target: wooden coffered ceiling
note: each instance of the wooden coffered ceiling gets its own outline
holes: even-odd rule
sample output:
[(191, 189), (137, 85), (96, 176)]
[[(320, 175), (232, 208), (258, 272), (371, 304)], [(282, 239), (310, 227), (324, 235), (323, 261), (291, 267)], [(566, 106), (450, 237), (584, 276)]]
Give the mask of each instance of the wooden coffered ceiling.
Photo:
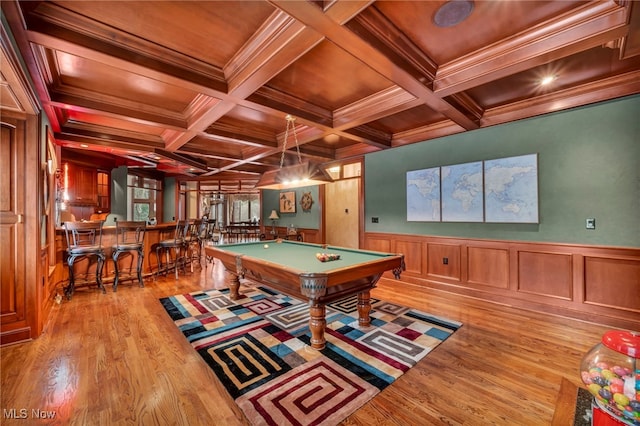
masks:
[[(123, 164), (194, 176), (234, 176), (252, 181), (265, 171), (279, 166), (288, 113), (296, 117), (296, 131), (302, 157), (327, 164), (368, 153), (633, 94), (640, 93), (640, 3), (629, 1), (365, 1), (357, 0), (341, 1), (20, 1), (2, 0), (2, 8), (59, 144), (69, 149), (93, 150), (119, 159)], [(297, 161), (293, 137), (288, 137), (286, 163)], [(449, 25), (463, 12), (472, 12), (462, 22), (448, 26), (436, 25), (438, 19)], [(540, 86), (540, 78), (551, 74), (556, 78), (550, 85)]]

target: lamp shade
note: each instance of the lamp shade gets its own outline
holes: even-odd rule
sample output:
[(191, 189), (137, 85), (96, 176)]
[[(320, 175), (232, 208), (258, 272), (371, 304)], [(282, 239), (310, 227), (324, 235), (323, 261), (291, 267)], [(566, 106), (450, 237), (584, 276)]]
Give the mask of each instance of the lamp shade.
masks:
[[(334, 180), (323, 168), (316, 164), (309, 162), (303, 163), (300, 152), (295, 123), (295, 117), (288, 114), (285, 118), (286, 120), (286, 128), (284, 136), (284, 141), (282, 145), (282, 152), (279, 169), (265, 172), (261, 177), (256, 185), (257, 189), (280, 189), (297, 188), (307, 186), (325, 184)], [(287, 147), (287, 142), (290, 130), (293, 134), (299, 164), (284, 167), (284, 160)]]
[(279, 218), (279, 217), (275, 209), (273, 210), (272, 210), (268, 219), (273, 220), (278, 220)]
[(256, 188), (263, 189), (286, 189), (325, 184), (333, 181), (330, 175), (320, 166), (310, 162), (283, 167), (282, 168), (265, 172), (256, 185)]

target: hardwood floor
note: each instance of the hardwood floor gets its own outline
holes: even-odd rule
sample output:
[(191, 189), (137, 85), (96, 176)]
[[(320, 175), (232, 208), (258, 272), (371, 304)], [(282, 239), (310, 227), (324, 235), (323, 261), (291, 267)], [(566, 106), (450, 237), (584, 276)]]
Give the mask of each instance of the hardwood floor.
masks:
[[(25, 413), (33, 421), (34, 410), (56, 413), (54, 420), (40, 420), (35, 424), (127, 425), (247, 425), (242, 414), (208, 367), (182, 336), (158, 302), (159, 297), (211, 288), (214, 284), (210, 265), (206, 272), (182, 275), (178, 281), (172, 275), (157, 280), (147, 279), (143, 288), (129, 282), (121, 283), (116, 294), (109, 287), (106, 296), (94, 288), (79, 289), (71, 300), (55, 306), (44, 334), (37, 341), (1, 348), (1, 391), (2, 425), (29, 424), (21, 419), (8, 419)], [(384, 277), (372, 296), (409, 306), (465, 323), (458, 331), (397, 381), (343, 422), (344, 425), (550, 425), (563, 377), (575, 385), (580, 384), (579, 367), (583, 355), (600, 340), (607, 327), (521, 310), (425, 289)]]

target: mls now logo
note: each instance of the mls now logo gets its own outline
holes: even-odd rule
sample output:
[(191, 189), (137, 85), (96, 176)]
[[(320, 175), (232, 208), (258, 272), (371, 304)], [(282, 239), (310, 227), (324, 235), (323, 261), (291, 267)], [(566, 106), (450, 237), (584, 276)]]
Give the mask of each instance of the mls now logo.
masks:
[(6, 419), (26, 419), (28, 416), (28, 410), (23, 408), (24, 409), (19, 409), (14, 408), (10, 409), (3, 409), (3, 417)]
[(3, 418), (8, 419), (24, 419), (28, 418), (43, 419), (53, 419), (56, 415), (56, 411), (51, 411), (36, 409), (32, 409), (30, 410), (23, 408), (20, 409), (13, 408), (9, 409), (3, 409)]

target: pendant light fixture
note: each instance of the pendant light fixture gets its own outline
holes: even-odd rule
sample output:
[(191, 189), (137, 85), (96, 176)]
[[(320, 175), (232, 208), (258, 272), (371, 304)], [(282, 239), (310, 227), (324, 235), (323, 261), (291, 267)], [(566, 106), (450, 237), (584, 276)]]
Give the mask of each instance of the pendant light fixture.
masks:
[[(255, 187), (259, 189), (275, 189), (277, 190), (324, 184), (334, 181), (330, 175), (321, 167), (317, 164), (310, 162), (303, 162), (301, 158), (295, 125), (295, 117), (288, 115), (286, 117), (286, 128), (281, 156), (279, 169), (267, 171), (261, 177)], [(298, 160), (298, 164), (284, 167), (284, 160), (290, 131), (292, 132), (295, 142)]]

